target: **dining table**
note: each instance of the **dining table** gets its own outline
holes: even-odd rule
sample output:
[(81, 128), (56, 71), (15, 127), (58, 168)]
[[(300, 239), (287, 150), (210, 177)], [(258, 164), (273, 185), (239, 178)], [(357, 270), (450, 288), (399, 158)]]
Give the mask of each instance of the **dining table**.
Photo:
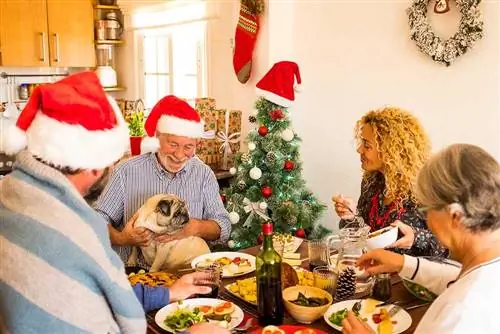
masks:
[[(392, 290), (392, 296), (391, 301), (396, 302), (400, 302), (410, 315), (412, 319), (412, 324), (403, 334), (409, 334), (414, 332), (417, 326), (430, 304), (418, 299), (411, 294), (404, 286), (401, 279), (398, 275), (391, 276)], [(242, 276), (222, 279), (222, 285), (219, 290), (219, 297), (217, 298), (232, 302), (243, 310), (246, 315), (245, 319), (254, 318), (255, 327), (249, 328), (248, 334), (259, 329), (257, 321), (257, 307), (239, 298), (227, 291), (224, 287), (238, 280), (254, 276), (255, 272)], [(147, 322), (147, 334), (162, 334), (167, 332), (160, 328), (155, 322), (155, 315), (158, 310), (154, 310), (146, 314)], [(329, 326), (322, 317), (306, 327), (320, 330), (327, 333), (341, 333)], [(308, 250), (307, 241), (303, 241), (297, 251), (303, 260), (301, 267), (308, 269)], [(285, 311), (283, 325), (301, 325)], [(257, 255), (260, 250), (260, 245), (239, 251), (252, 255)], [(364, 291), (356, 294), (352, 299), (367, 298), (370, 294), (370, 288)], [(241, 325), (247, 321), (243, 321)]]

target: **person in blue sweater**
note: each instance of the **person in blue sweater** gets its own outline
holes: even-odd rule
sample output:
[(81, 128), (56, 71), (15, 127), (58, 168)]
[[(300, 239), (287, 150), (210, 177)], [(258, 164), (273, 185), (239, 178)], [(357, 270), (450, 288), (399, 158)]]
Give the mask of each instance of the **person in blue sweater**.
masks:
[[(106, 95), (95, 74), (90, 72), (75, 74), (56, 83), (41, 86), (36, 89), (14, 126), (7, 130), (3, 148), (7, 154), (17, 154), (15, 166), (12, 173), (0, 181), (0, 333), (146, 333), (146, 323), (144, 310), (140, 302), (152, 304), (147, 299), (143, 290), (134, 292), (125, 274), (123, 263), (111, 247), (106, 221), (87, 204), (83, 197), (106, 176), (107, 169), (124, 154), (128, 144), (128, 129), (116, 103)], [(208, 288), (194, 285), (195, 275), (188, 275), (179, 280), (170, 291), (165, 290), (160, 298), (156, 297), (156, 302), (165, 304), (172, 300), (185, 298), (194, 293), (206, 293)], [(213, 331), (202, 326), (200, 330), (195, 328), (190, 333), (205, 333)]]

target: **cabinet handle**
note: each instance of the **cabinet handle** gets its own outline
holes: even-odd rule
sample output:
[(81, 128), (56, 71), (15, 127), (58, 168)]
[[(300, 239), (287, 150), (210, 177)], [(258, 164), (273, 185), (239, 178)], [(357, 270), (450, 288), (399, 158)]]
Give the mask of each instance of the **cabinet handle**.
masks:
[(46, 33), (42, 32), (40, 34), (39, 32), (41, 39), (41, 55), (40, 60), (41, 62), (45, 62), (46, 47), (45, 42), (45, 34)]
[(60, 56), (59, 39), (59, 35), (58, 33), (54, 33), (53, 36), (54, 36), (55, 44), (55, 55), (54, 62), (59, 62), (60, 60)]

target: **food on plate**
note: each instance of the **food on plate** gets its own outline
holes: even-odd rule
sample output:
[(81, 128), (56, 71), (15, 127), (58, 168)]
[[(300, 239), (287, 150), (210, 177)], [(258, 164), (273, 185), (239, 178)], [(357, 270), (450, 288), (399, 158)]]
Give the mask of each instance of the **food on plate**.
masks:
[(316, 330), (307, 328), (308, 329), (304, 329), (294, 332), (294, 334), (316, 334), (317, 332)]
[(234, 274), (242, 273), (250, 270), (252, 266), (249, 260), (245, 258), (237, 257), (232, 259), (228, 257), (222, 257), (217, 259), (207, 259), (198, 263), (197, 266), (209, 266), (215, 263), (219, 264), (222, 268), (227, 270), (229, 273)]
[(270, 325), (265, 327), (262, 330), (262, 334), (285, 334), (285, 331), (281, 329), (280, 328), (275, 326)]
[(404, 278), (402, 278), (402, 282), (405, 287), (408, 290), (416, 297), (425, 301), (430, 301), (428, 302), (434, 301), (437, 297), (438, 296), (426, 288), (408, 279)]
[[(347, 316), (348, 310), (349, 309), (345, 308), (334, 313), (329, 317), (329, 321), (338, 326), (342, 326), (342, 322)], [(359, 301), (354, 304), (352, 308), (352, 312), (358, 317), (360, 316), (360, 312), (362, 305), (363, 304)]]
[(214, 308), (214, 313), (217, 315), (225, 315), (233, 313), (235, 308), (234, 304), (230, 302), (224, 302)]
[(393, 332), (393, 322), (389, 319), (384, 320), (378, 324), (377, 329), (377, 333), (380, 334), (392, 334)]
[(375, 324), (377, 324), (377, 330), (378, 334), (392, 334), (393, 328), (393, 324), (397, 322), (393, 321), (390, 315), (387, 310), (388, 309), (382, 308), (379, 313), (375, 313), (372, 315), (372, 319)]
[(281, 265), (281, 269), (282, 287), (283, 290), (291, 286), (296, 286), (299, 282), (298, 276), (296, 271), (292, 266), (288, 264), (283, 262)]
[(309, 286), (314, 286), (314, 276), (312, 272), (304, 270), (297, 270), (297, 274), (299, 281), (298, 285)]
[(197, 308), (191, 310), (182, 308), (178, 309), (170, 315), (164, 320), (164, 324), (170, 328), (175, 331), (183, 331), (192, 326), (196, 324), (206, 322), (204, 314)]
[(382, 302), (379, 301), (371, 298), (367, 298), (362, 304), (362, 309), (361, 314), (372, 314), (374, 311), (375, 313), (376, 306)]
[(255, 276), (250, 278), (238, 280), (234, 283), (228, 286), (229, 291), (237, 295), (242, 298), (246, 301), (252, 303), (256, 303), (257, 299), (256, 286), (256, 280)]
[(201, 313), (202, 312), (205, 315), (210, 315), (214, 313), (214, 308), (212, 306), (208, 306), (208, 305), (206, 306), (197, 306), (197, 307)]
[(376, 231), (371, 233), (367, 236), (367, 239), (372, 239), (370, 238), (376, 237), (390, 230), (395, 227), (390, 226), (392, 227), (387, 227)]
[(303, 294), (299, 292), (297, 298), (294, 300), (290, 300), (290, 302), (300, 306), (312, 307), (316, 307), (321, 306), (328, 304), (329, 300), (327, 298), (315, 297), (307, 297)]
[(169, 286), (173, 285), (178, 278), (174, 275), (170, 273), (163, 272), (147, 273), (140, 273), (140, 272), (136, 274), (132, 273), (129, 276), (129, 280), (132, 286), (138, 284), (142, 284), (148, 286), (154, 287), (159, 286), (169, 287)]

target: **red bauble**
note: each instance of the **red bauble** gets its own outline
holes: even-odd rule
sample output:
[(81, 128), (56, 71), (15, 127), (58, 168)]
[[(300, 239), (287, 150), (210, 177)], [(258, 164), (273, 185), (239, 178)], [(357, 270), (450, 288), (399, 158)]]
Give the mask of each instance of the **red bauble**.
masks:
[(306, 237), (305, 230), (302, 228), (300, 228), (296, 230), (295, 235), (300, 238), (304, 238)]
[(222, 194), (220, 196), (223, 203), (225, 204), (227, 200), (227, 199), (226, 195)]
[(280, 120), (281, 119), (285, 116), (282, 110), (280, 109), (275, 109), (270, 112), (270, 118), (274, 121)]
[(264, 237), (262, 233), (260, 234), (259, 235), (257, 239), (257, 241), (259, 245), (263, 243)]
[(287, 160), (284, 164), (284, 168), (286, 171), (290, 171), (294, 169), (294, 165), (293, 161)]
[(268, 127), (264, 126), (260, 126), (258, 130), (259, 135), (264, 136), (266, 136), (267, 135), (269, 131)]
[(263, 197), (268, 198), (272, 195), (272, 188), (268, 186), (264, 186), (261, 188), (261, 192), (263, 196)]

